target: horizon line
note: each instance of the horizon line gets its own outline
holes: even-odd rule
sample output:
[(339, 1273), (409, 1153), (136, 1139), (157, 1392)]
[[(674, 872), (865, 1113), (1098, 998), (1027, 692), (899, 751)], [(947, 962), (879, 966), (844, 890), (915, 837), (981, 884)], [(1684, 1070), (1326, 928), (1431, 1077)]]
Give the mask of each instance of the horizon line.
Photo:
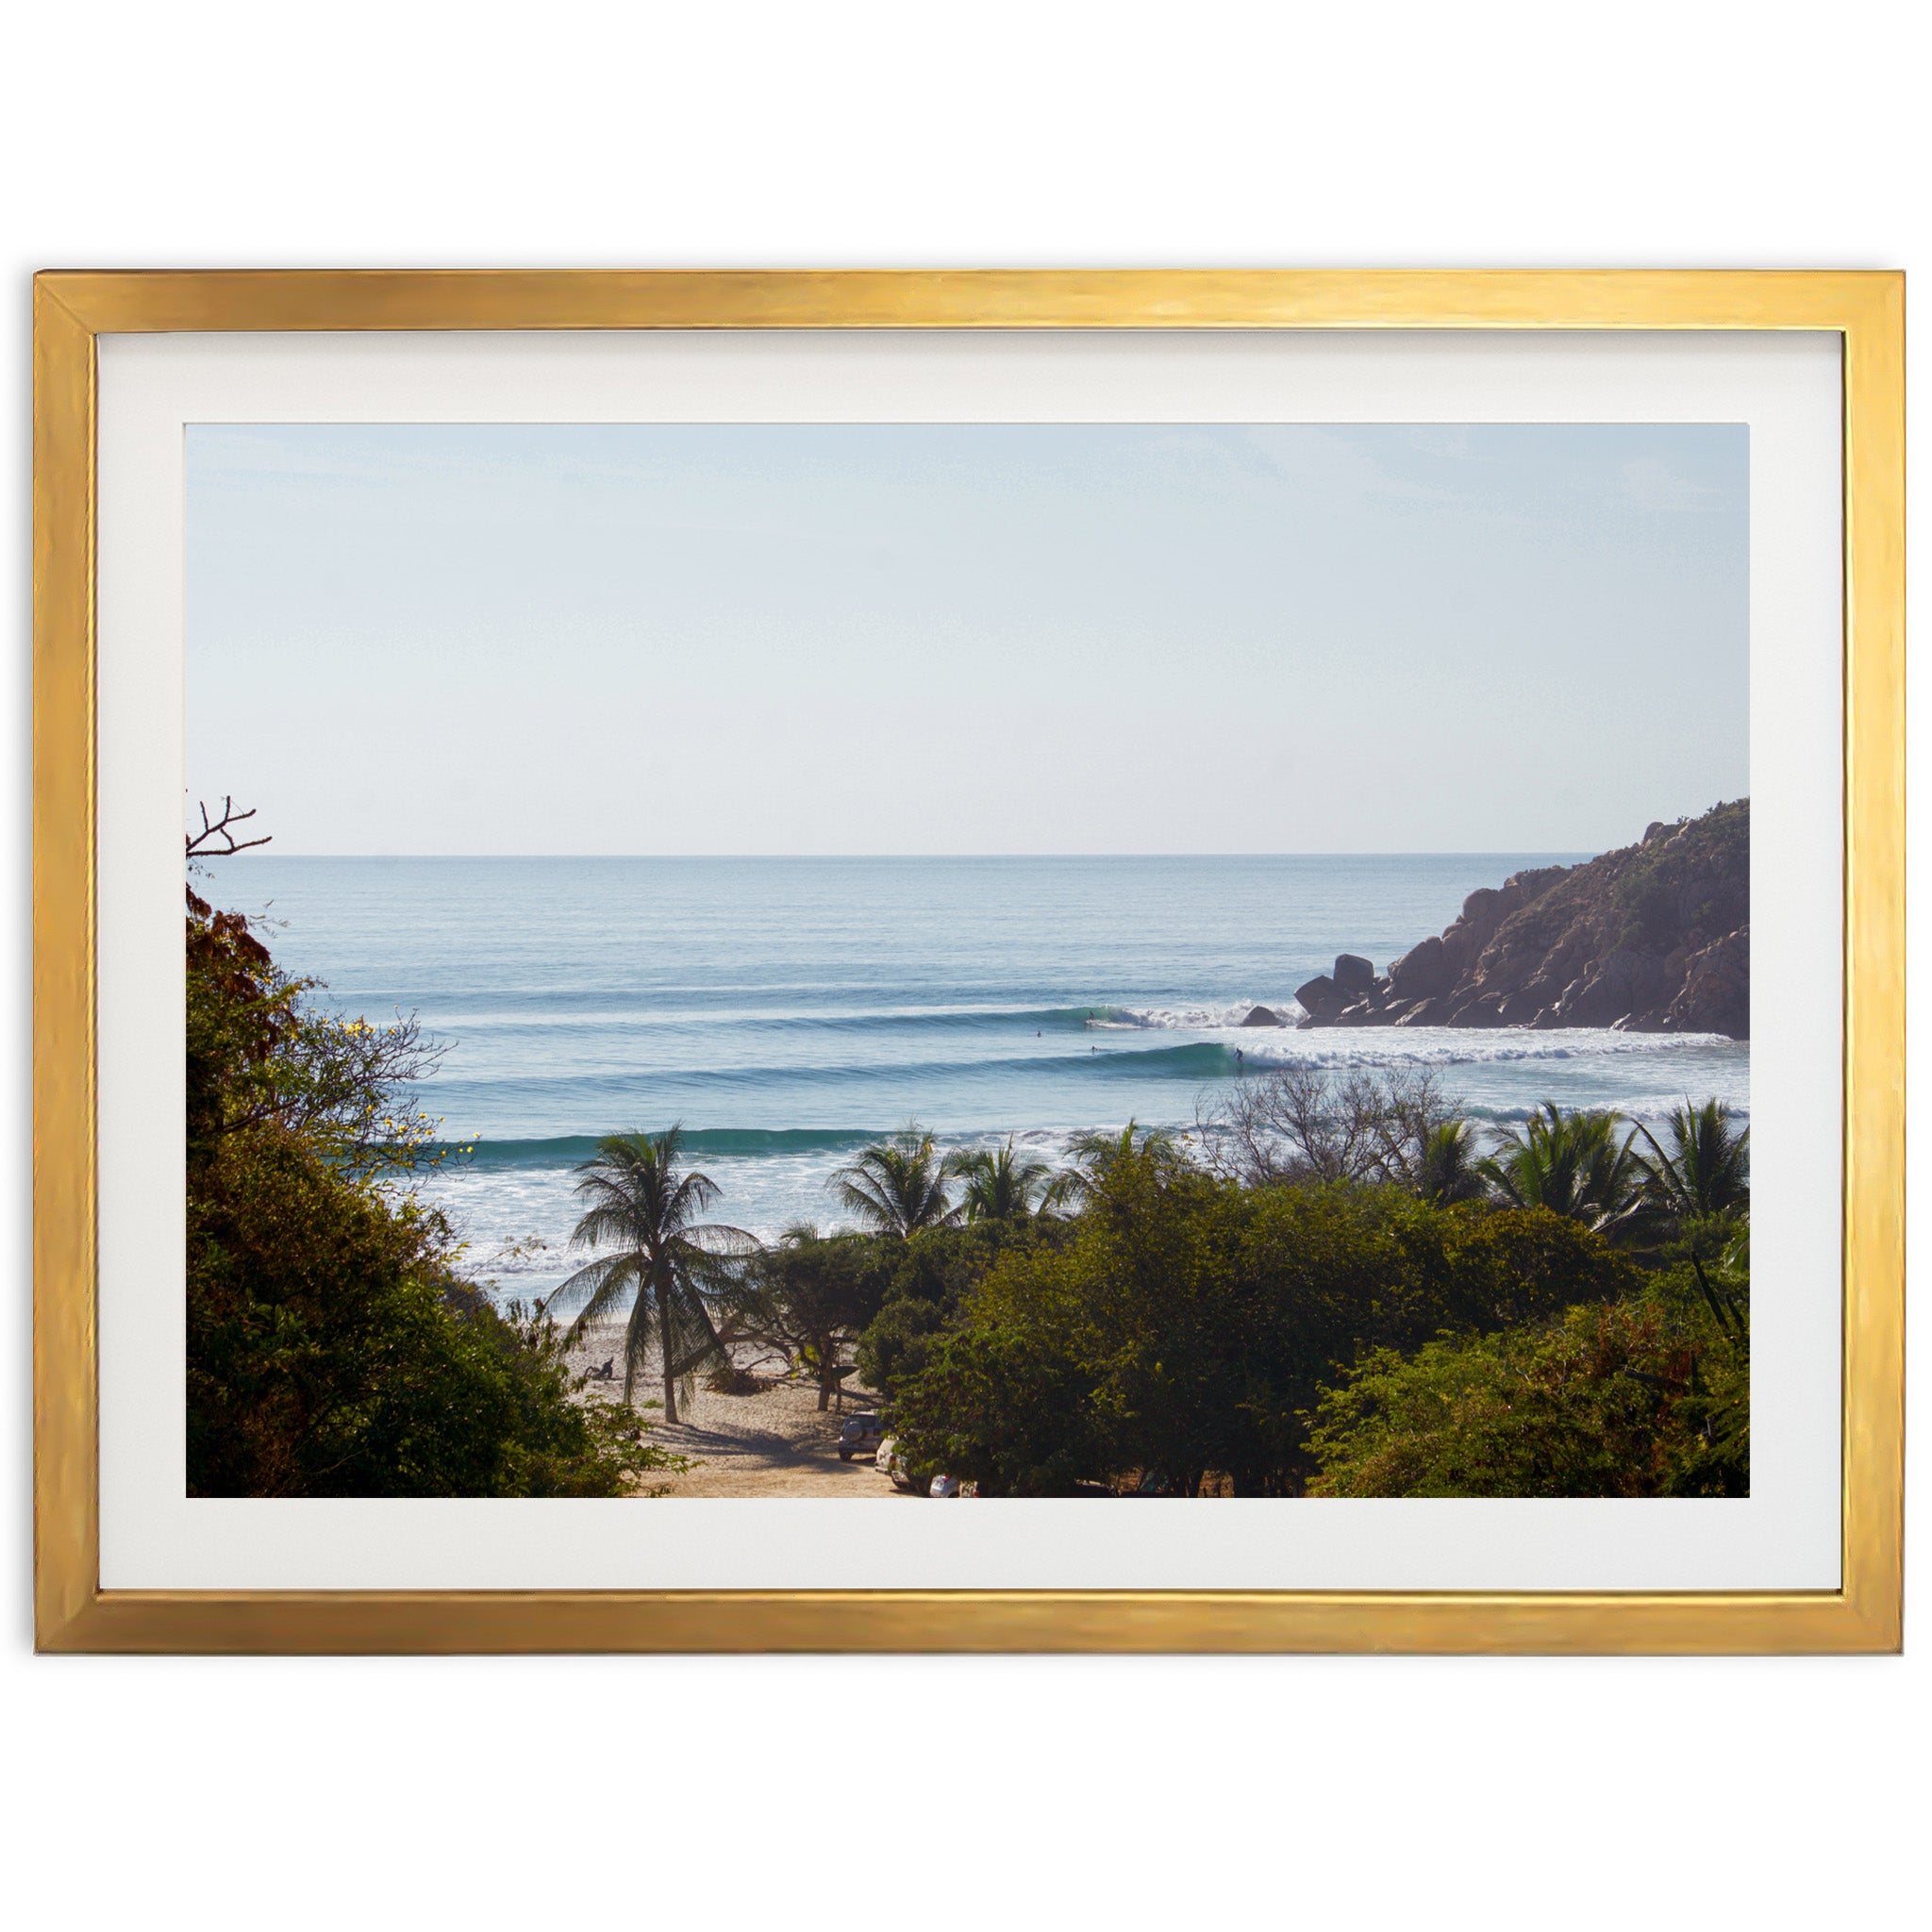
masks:
[[(1522, 846), (1483, 848), (1363, 848), (1315, 850), (1136, 852), (453, 852), (285, 851), (262, 856), (332, 859), (596, 859), (688, 861), (708, 860), (784, 860), (801, 862), (844, 862), (871, 860), (1106, 859), (1236, 859), (1338, 858), (1463, 858), (1557, 857), (1591, 850), (1596, 854), (1621, 849), (1615, 846)], [(194, 860), (242, 858), (244, 853), (195, 854)]]

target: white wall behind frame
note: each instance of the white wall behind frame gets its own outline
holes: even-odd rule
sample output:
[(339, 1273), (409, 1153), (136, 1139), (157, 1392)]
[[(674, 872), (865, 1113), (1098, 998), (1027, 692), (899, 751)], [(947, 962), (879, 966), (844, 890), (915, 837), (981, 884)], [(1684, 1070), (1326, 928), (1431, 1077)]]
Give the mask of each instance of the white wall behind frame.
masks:
[[(1927, 1895), (1919, 1794), (1932, 1681), (1914, 1611), (1904, 1660), (615, 1661), (32, 1659), (27, 1657), (26, 1115), (20, 1100), (5, 1118), (14, 1317), (0, 1327), (15, 1407), (0, 1441), (15, 1591), (5, 1676), (7, 1898), (25, 1917), (81, 1925), (259, 1918), (292, 1925), (545, 1925), (591, 1889), (707, 1920), (849, 1924), (854, 1902), (915, 1901), (929, 1925), (1343, 1917), (1352, 1924), (1610, 1927), (1910, 1923)], [(1910, 57), (1916, 13), (1892, 0), (1851, 0), (1826, 16), (1669, 4), (1194, 8), (980, 5), (969, 13), (843, 5), (474, 9), (343, 0), (329, 6), (27, 8), (8, 38), (15, 88), (0, 130), (14, 298), (0, 312), (9, 352), (7, 585), (24, 667), (28, 553), (25, 274), (43, 265), (1008, 264), (1928, 266), (1924, 65)], [(926, 1832), (823, 1770), (855, 1735), (926, 1765), (961, 1825)], [(545, 1767), (648, 1805), (648, 1839), (608, 1827), (548, 1856), (567, 1798), (523, 1832), (525, 1785), (503, 1767)], [(26, 905), (25, 670), (6, 684), (13, 728), (12, 904)], [(7, 1091), (25, 1093), (25, 918), (5, 956), (16, 1023), (0, 1037)], [(1913, 1533), (1925, 1526), (1923, 1480), (1907, 1488)]]

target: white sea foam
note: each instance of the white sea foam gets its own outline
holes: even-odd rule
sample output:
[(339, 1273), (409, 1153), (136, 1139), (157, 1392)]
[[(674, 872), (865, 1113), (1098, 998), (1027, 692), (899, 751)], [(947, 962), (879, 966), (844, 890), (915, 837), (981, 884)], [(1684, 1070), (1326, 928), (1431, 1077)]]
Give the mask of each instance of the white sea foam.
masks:
[(1731, 1048), (1734, 1042), (1716, 1035), (1617, 1033), (1603, 1029), (1478, 1029), (1415, 1027), (1337, 1028), (1283, 1036), (1271, 1030), (1244, 1029), (1241, 1044), (1248, 1059), (1262, 1066), (1339, 1068), (1434, 1067), (1614, 1059)]
[(1092, 1018), (1086, 1024), (1094, 1030), (1181, 1030), (1201, 1033), (1238, 1031), (1245, 1034), (1273, 1029), (1244, 1028), (1241, 1023), (1257, 1006), (1266, 1007), (1291, 1027), (1305, 1016), (1305, 1009), (1290, 998), (1270, 998), (1194, 1007), (1115, 1008), (1108, 1009), (1106, 1017)]
[[(1089, 1020), (1091, 1031), (1179, 1031), (1224, 1040), (1241, 1048), (1249, 1063), (1268, 1067), (1357, 1068), (1492, 1064), (1640, 1056), (1736, 1046), (1725, 1036), (1697, 1033), (1617, 1032), (1604, 1027), (1557, 1029), (1437, 1027), (1327, 1027), (1302, 1032), (1297, 1023), (1306, 1015), (1295, 1002), (1259, 999), (1223, 1005), (1108, 1009), (1108, 1017)], [(1280, 1028), (1241, 1024), (1256, 1006), (1266, 1007), (1288, 1024)]]

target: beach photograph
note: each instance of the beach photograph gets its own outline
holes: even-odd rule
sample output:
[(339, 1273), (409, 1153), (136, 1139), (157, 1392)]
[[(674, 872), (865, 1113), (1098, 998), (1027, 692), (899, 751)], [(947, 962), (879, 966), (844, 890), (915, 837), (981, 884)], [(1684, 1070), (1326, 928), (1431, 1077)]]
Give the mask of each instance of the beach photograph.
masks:
[(823, 424), (202, 425), (188, 431), (186, 881), (189, 1493), (207, 1496), (747, 1497), (907, 1500), (1740, 1496), (1750, 1494), (1749, 443), (1739, 425)]

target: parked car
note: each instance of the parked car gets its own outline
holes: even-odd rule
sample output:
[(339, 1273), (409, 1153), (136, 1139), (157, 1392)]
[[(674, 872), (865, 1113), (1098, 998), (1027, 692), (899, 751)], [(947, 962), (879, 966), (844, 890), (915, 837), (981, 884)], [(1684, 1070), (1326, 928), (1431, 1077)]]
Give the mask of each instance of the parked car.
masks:
[(884, 1438), (884, 1429), (881, 1418), (876, 1413), (861, 1413), (849, 1416), (842, 1422), (838, 1443), (838, 1453), (841, 1460), (849, 1461), (856, 1454), (874, 1452)]
[(979, 1487), (976, 1481), (965, 1480), (943, 1474), (933, 1476), (927, 1492), (930, 1497), (936, 1499), (958, 1498), (976, 1498), (979, 1494)]
[(906, 1457), (898, 1454), (896, 1437), (887, 1436), (881, 1440), (874, 1457), (874, 1466), (881, 1472), (889, 1474), (895, 1486), (922, 1495), (928, 1492), (926, 1485), (916, 1476)]

